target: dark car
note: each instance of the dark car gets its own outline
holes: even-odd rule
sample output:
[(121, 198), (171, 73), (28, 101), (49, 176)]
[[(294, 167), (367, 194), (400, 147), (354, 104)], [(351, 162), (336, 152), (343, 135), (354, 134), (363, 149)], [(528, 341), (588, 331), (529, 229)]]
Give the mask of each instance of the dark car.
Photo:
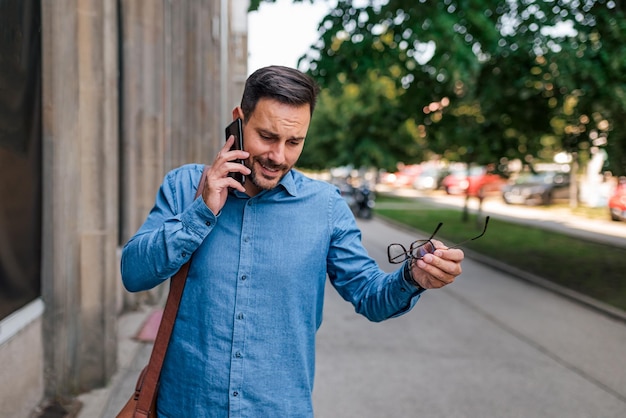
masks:
[(609, 199), (608, 205), (610, 212), (611, 219), (615, 221), (626, 221), (626, 179), (617, 186), (614, 192)]
[(569, 199), (570, 181), (570, 177), (568, 173), (556, 172), (546, 171), (548, 172), (530, 173), (525, 173), (521, 175), (511, 184), (506, 185), (502, 189), (502, 196), (504, 201), (508, 204), (543, 205), (549, 205), (557, 199)]

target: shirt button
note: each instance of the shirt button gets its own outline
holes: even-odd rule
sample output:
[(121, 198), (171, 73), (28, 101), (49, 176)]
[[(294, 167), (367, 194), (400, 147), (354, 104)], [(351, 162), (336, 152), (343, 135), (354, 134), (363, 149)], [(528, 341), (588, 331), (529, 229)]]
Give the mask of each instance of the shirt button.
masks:
[(406, 292), (406, 290), (403, 286), (402, 288), (400, 288), (401, 293), (402, 292)]
[(245, 281), (247, 278), (246, 274), (245, 276), (244, 274), (241, 278), (242, 281)]
[(248, 206), (252, 206), (253, 203), (250, 199), (247, 203)]
[(239, 313), (236, 318), (240, 320), (242, 320), (244, 318), (244, 314), (243, 313)]
[(235, 353), (235, 357), (237, 358), (241, 358), (242, 356), (241, 351), (240, 353), (239, 351)]
[(205, 224), (206, 226), (210, 226), (211, 224), (211, 222), (210, 221), (206, 221)]
[(238, 391), (234, 391), (233, 394), (234, 397), (237, 397), (239, 395)]
[(182, 252), (181, 255), (182, 258), (186, 258), (187, 257), (187, 253), (186, 252)]

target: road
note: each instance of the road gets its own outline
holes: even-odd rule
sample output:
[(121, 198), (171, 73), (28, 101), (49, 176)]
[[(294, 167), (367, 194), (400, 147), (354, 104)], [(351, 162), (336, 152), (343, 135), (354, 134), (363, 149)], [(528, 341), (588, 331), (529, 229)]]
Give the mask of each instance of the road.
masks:
[[(332, 288), (328, 288), (323, 325), (318, 333), (317, 366), (314, 396), (316, 418), (375, 418), (398, 417), (442, 418), (463, 417), (501, 417), (590, 418), (626, 417), (626, 324), (571, 300), (466, 258), (463, 273), (455, 283), (444, 289), (427, 291), (411, 313), (379, 324), (371, 323), (354, 313), (352, 306), (342, 300)], [(393, 268), (386, 262), (386, 246), (390, 241), (409, 242), (419, 237), (375, 219), (361, 222), (363, 240), (371, 255), (387, 270)]]

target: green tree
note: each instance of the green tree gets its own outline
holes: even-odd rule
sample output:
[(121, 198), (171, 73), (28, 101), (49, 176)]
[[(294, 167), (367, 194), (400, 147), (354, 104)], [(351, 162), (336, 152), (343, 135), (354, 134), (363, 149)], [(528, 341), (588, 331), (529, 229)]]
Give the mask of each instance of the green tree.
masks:
[(379, 75), (376, 70), (370, 70), (361, 83), (346, 83), (336, 92), (331, 89), (326, 89), (321, 92), (308, 135), (312, 140), (306, 143), (306, 151), (299, 160), (299, 166), (317, 169), (349, 165), (356, 167), (371, 167), (395, 170), (397, 161), (409, 163), (421, 162), (427, 146), (424, 139), (420, 134), (414, 120), (397, 111), (401, 103), (404, 90), (398, 89), (392, 78)]
[[(395, 78), (399, 88), (406, 89), (401, 107), (411, 110), (407, 117), (413, 118), (418, 126), (424, 126), (431, 149), (452, 159), (469, 162), (488, 163), (506, 156), (513, 158), (536, 150), (533, 139), (550, 127), (540, 92), (533, 88), (524, 88), (524, 79), (519, 73), (532, 65), (532, 56), (502, 42), (502, 21), (513, 12), (509, 2), (419, 2), (404, 0), (391, 0), (385, 4), (357, 8), (349, 1), (340, 1), (335, 9), (322, 23), (322, 43), (307, 58), (312, 74), (329, 88), (344, 78), (352, 82), (358, 82), (371, 66), (399, 75)], [(542, 106), (527, 106), (529, 98)], [(530, 116), (523, 120), (518, 116), (522, 113)]]
[(555, 115), (555, 123), (565, 140), (565, 146), (571, 149), (585, 152), (591, 147), (606, 147), (609, 160), (609, 168), (619, 175), (626, 175), (626, 121), (623, 116), (626, 112), (626, 46), (623, 42), (626, 38), (626, 14), (621, 2), (607, 1), (588, 2), (583, 5), (566, 1), (558, 1), (553, 7), (561, 21), (571, 23), (577, 35), (560, 40), (559, 44), (547, 51), (546, 56), (550, 62), (549, 70), (554, 74), (555, 88), (562, 96), (561, 105)]
[[(587, 0), (583, 2), (567, 0), (538, 1), (526, 0), (405, 0), (371, 1), (364, 7), (355, 7), (352, 1), (340, 0), (320, 25), (320, 40), (302, 60), (307, 63), (311, 73), (333, 96), (341, 95), (342, 86), (353, 84), (361, 86), (371, 74), (389, 78), (406, 93), (397, 95), (395, 117), (411, 120), (431, 150), (463, 161), (492, 162), (502, 158), (547, 158), (564, 148), (584, 156), (594, 146), (608, 148), (610, 167), (616, 174), (626, 174), (626, 119), (622, 116), (626, 110), (626, 18), (620, 2), (612, 0)], [(344, 125), (344, 129), (356, 129), (351, 125)]]

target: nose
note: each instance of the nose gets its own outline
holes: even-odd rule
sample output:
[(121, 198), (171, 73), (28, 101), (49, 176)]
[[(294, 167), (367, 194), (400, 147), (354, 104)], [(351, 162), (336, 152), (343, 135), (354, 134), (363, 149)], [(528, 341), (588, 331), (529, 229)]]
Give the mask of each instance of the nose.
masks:
[(275, 141), (271, 146), (268, 154), (268, 158), (276, 165), (280, 165), (284, 164), (285, 158), (285, 144), (281, 141)]

